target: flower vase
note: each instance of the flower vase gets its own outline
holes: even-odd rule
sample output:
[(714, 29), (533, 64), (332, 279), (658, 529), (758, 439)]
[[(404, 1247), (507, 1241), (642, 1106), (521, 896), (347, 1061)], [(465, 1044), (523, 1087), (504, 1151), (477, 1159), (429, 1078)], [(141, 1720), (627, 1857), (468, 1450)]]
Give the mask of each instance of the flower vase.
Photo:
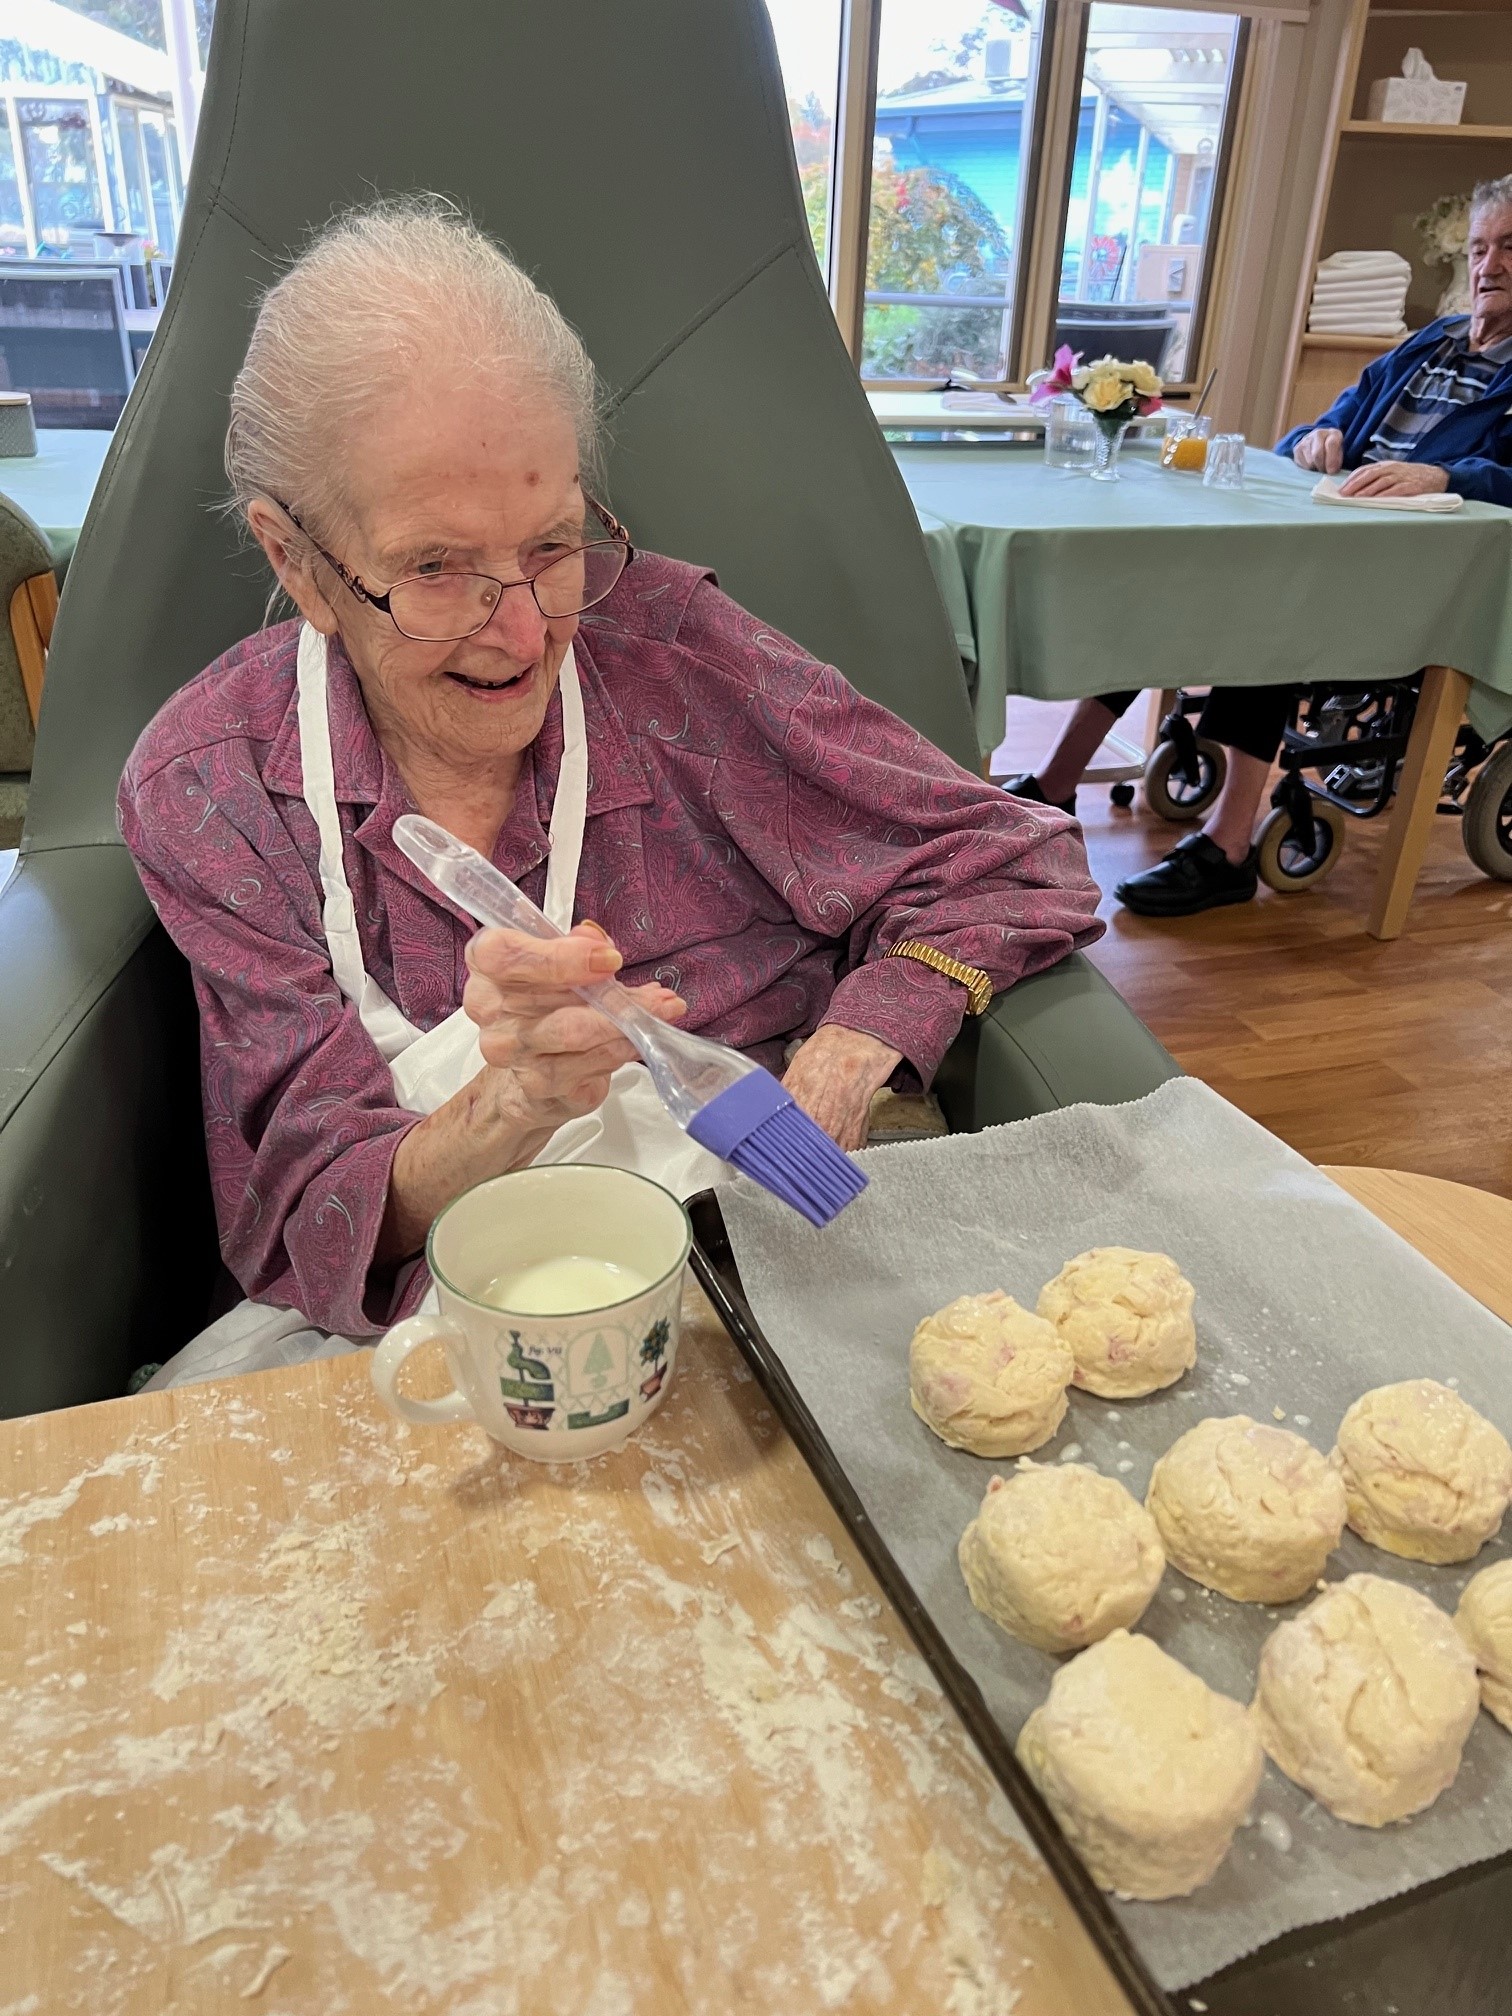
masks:
[(1437, 305), (1435, 312), (1436, 318), (1467, 313), (1471, 306), (1467, 253), (1453, 255), (1453, 267), (1452, 276)]
[(1096, 420), (1091, 477), (1093, 481), (1114, 482), (1120, 480), (1118, 466), (1120, 451), (1130, 424), (1128, 420), (1110, 422), (1099, 416), (1094, 416)]

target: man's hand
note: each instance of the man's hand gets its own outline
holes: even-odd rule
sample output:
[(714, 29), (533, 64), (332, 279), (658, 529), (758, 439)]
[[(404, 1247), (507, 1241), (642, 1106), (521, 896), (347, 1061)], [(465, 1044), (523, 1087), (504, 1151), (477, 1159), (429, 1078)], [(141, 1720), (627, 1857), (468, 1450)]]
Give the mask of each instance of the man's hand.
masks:
[(1298, 467), (1323, 474), (1338, 474), (1343, 466), (1343, 433), (1337, 429), (1316, 427), (1298, 442), (1293, 451), (1293, 458)]
[(1449, 471), (1442, 466), (1398, 461), (1383, 461), (1364, 465), (1354, 471), (1340, 488), (1340, 496), (1411, 496), (1447, 492), (1450, 482)]
[(876, 1038), (837, 1024), (824, 1024), (802, 1045), (787, 1068), (783, 1083), (794, 1099), (845, 1151), (865, 1147), (872, 1096), (886, 1084), (901, 1061), (901, 1054)]

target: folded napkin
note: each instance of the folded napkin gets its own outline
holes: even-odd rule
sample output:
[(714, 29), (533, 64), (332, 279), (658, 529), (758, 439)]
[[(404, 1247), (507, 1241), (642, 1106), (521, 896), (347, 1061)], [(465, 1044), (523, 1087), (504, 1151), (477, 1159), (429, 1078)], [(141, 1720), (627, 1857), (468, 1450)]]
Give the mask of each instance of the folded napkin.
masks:
[(1441, 515), (1459, 510), (1465, 501), (1461, 495), (1451, 492), (1422, 494), (1415, 496), (1343, 496), (1340, 489), (1348, 475), (1325, 476), (1320, 479), (1311, 492), (1312, 500), (1330, 504)]
[(1361, 251), (1357, 252), (1339, 252), (1320, 262), (1317, 271), (1320, 276), (1348, 275), (1358, 277), (1381, 275), (1399, 276), (1410, 281), (1412, 270), (1411, 263), (1401, 256), (1389, 251)]
[(1369, 314), (1309, 316), (1308, 333), (1317, 334), (1353, 335), (1394, 339), (1406, 334), (1406, 323), (1399, 317), (1392, 319), (1373, 313)]
[(1364, 305), (1371, 306), (1388, 306), (1399, 311), (1406, 298), (1406, 290), (1397, 282), (1382, 282), (1366, 285), (1332, 288), (1316, 287), (1313, 293), (1311, 304), (1314, 309)]

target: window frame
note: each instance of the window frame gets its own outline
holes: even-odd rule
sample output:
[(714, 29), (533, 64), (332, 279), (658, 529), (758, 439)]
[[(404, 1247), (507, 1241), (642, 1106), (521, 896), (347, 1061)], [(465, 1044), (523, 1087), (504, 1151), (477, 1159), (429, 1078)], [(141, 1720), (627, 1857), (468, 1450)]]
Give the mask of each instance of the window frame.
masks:
[[(1000, 391), (1021, 390), (1051, 338), (1056, 312), (1088, 21), (1094, 0), (1043, 0), (1027, 149), (1021, 163), (1023, 244), (1016, 258), (1006, 355), (1001, 377), (862, 378), (867, 391), (911, 392), (943, 390), (951, 382)], [(841, 11), (837, 103), (829, 191), (826, 286), (843, 340), (858, 367), (861, 356), (881, 14), (888, 0), (845, 0)], [(1169, 388), (1179, 395), (1201, 384), (1224, 329), (1223, 296), (1233, 261), (1236, 197), (1251, 190), (1255, 91), (1272, 66), (1254, 59), (1257, 26), (1264, 33), (1283, 23), (1306, 23), (1307, 0), (1121, 0), (1121, 4), (1239, 16), (1214, 179), (1210, 229), (1183, 379)]]

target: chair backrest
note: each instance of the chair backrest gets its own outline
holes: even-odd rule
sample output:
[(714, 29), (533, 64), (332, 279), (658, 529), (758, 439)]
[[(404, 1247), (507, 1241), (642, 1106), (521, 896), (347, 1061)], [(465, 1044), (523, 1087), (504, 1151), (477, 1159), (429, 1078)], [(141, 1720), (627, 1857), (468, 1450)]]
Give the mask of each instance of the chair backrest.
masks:
[(135, 737), (166, 695), (261, 620), (268, 577), (218, 512), (227, 391), (244, 351), (257, 295), (315, 224), (376, 191), (439, 190), (456, 196), (551, 290), (583, 336), (612, 394), (611, 496), (641, 545), (715, 565), (726, 590), (908, 718), (961, 761), (975, 763), (975, 741), (958, 659), (907, 495), (876, 427), (831, 316), (809, 241), (770, 26), (759, 0), (553, 0), (551, 5), (480, 6), (472, 0), (219, 0), (205, 96), (170, 298), (105, 465), (64, 589), (33, 776), (28, 847), (81, 845), (113, 837), (115, 785)]
[[(40, 690), (35, 659), (30, 650), (35, 630), (29, 584), (33, 581), (52, 582), (52, 554), (45, 534), (20, 507), (3, 495), (5, 463), (0, 460), (0, 775), (26, 774), (32, 769), (37, 708), (33, 689)], [(18, 621), (24, 627), (18, 650)], [(45, 587), (37, 600), (46, 600)]]
[(125, 275), (120, 265), (17, 264), (0, 268), (0, 374), (4, 389), (30, 392), (39, 426), (111, 429), (119, 419), (137, 370), (125, 324)]

